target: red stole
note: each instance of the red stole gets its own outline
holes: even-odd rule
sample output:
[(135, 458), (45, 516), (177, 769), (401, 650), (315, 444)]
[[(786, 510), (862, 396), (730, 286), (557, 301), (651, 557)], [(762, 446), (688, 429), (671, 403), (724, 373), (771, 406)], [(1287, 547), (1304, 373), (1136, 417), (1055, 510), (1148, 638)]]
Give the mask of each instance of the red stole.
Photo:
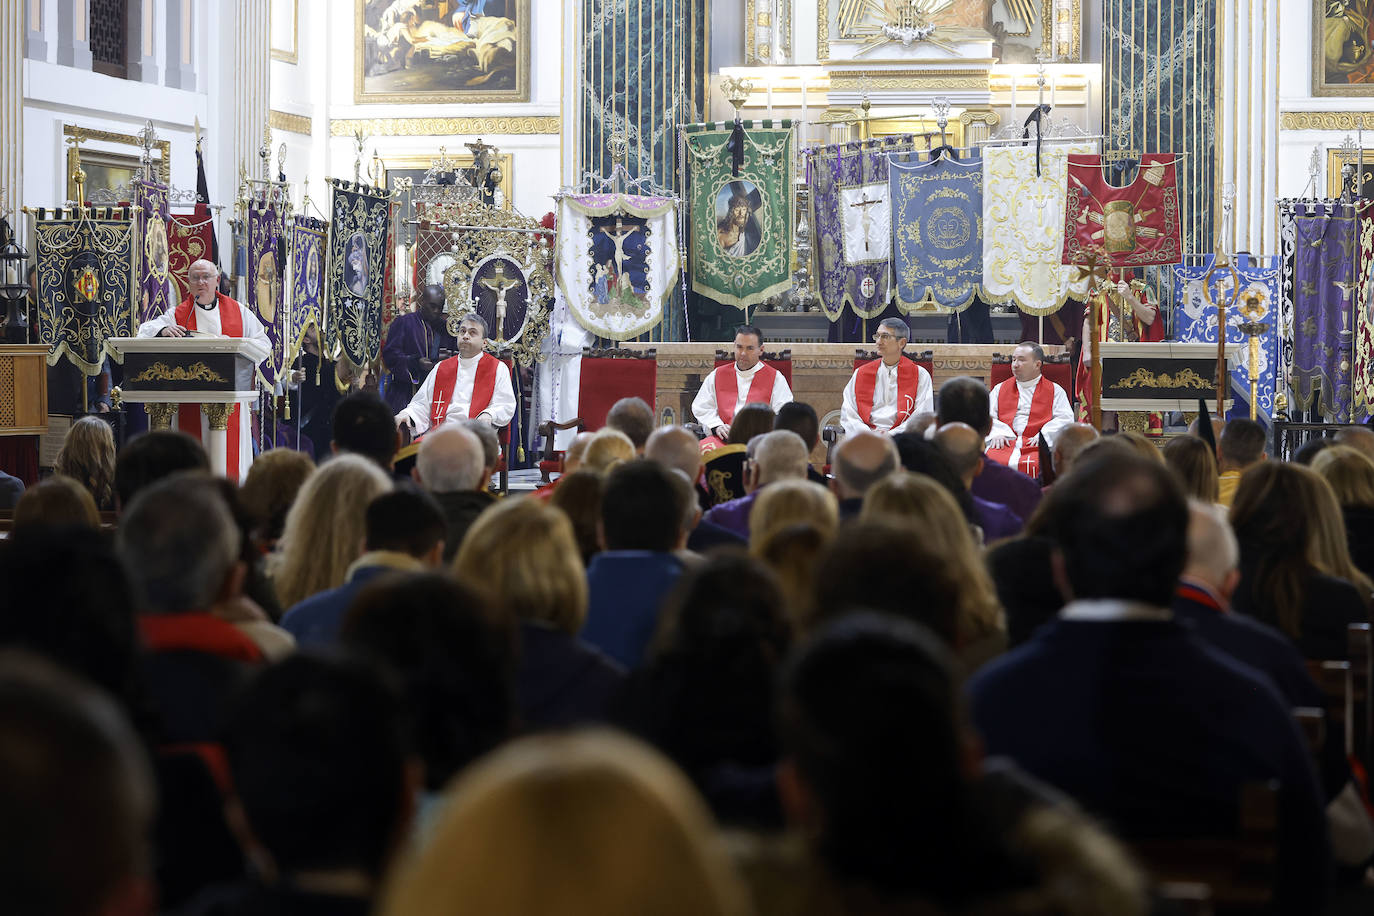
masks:
[[(907, 421), (915, 410), (920, 380), (920, 368), (911, 360), (900, 356), (897, 366), (897, 413), (893, 423), (893, 429)], [(857, 411), (862, 421), (871, 428), (875, 428), (870, 420), (878, 370), (883, 361), (879, 359), (860, 366), (855, 372), (855, 398)]]
[[(738, 404), (738, 388), (735, 376), (735, 363), (730, 363), (715, 369), (714, 380), (718, 416), (725, 425), (732, 423)], [(758, 402), (771, 404), (771, 396), (778, 370), (765, 364), (761, 364), (753, 378), (749, 390), (747, 403), (754, 403)]]
[[(456, 380), (460, 357), (456, 355), (443, 361), (437, 366), (430, 416), (430, 429), (436, 428), (444, 422), (451, 402)], [(494, 391), (497, 366), (505, 367), (497, 358), (482, 352), (476, 369), (468, 413), (468, 418), (475, 418), (490, 404)]]
[[(228, 452), (226, 459), (226, 468), (228, 479), (239, 481), (240, 427), (241, 404), (235, 403), (229, 414), (227, 434)], [(239, 304), (230, 297), (216, 293), (222, 333), (227, 337), (238, 338), (243, 337), (243, 322)], [(180, 430), (200, 442), (202, 412), (199, 404), (181, 404), (178, 408), (178, 418)], [(197, 330), (196, 314), (198, 306), (194, 303), (193, 297), (188, 297), (175, 308), (174, 315), (177, 325), (189, 331)]]
[[(1015, 469), (1035, 479), (1039, 474), (1039, 446), (1032, 446), (1030, 441), (1053, 416), (1054, 394), (1054, 384), (1041, 375), (1033, 394), (1027, 424), (1019, 439), (1005, 446), (987, 451), (988, 457), (1002, 464), (1008, 464), (1015, 448), (1019, 445), (1021, 453)], [(998, 392), (997, 418), (1010, 427), (1015, 419), (1019, 402), (1019, 387), (1014, 377), (1002, 382)]]

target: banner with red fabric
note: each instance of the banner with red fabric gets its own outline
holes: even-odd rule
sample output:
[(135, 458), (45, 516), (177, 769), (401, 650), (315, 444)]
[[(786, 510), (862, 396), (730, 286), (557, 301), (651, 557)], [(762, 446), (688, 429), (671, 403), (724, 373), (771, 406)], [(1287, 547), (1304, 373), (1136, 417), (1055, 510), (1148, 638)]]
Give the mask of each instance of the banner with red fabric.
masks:
[(1123, 187), (1108, 182), (1107, 169), (1099, 155), (1072, 154), (1068, 158), (1068, 187), (1065, 210), (1065, 235), (1062, 262), (1066, 264), (1085, 264), (1105, 253), (1113, 267), (1136, 267), (1177, 264), (1182, 261), (1180, 204), (1177, 183), (1177, 156), (1171, 153), (1143, 155), (1136, 179)]
[(175, 298), (177, 302), (184, 301), (190, 294), (188, 276), (190, 265), (199, 259), (214, 260), (214, 235), (213, 218), (207, 207), (199, 206), (192, 213), (172, 213), (167, 224), (168, 273), (175, 287)]

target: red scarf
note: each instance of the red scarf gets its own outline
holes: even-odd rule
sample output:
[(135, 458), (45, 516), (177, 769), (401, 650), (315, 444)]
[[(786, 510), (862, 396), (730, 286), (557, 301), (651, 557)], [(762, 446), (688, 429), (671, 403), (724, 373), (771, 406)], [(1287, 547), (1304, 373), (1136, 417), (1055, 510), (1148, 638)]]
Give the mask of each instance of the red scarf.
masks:
[[(430, 429), (436, 428), (444, 422), (451, 402), (456, 380), (460, 357), (456, 355), (441, 362), (437, 368), (430, 417)], [(468, 418), (475, 418), (489, 406), (494, 392), (497, 366), (505, 366), (497, 358), (483, 352), (477, 365), (468, 412)]]
[[(1002, 464), (1008, 463), (1015, 448), (1019, 445), (1021, 452), (1015, 469), (1033, 478), (1039, 477), (1039, 449), (1029, 441), (1038, 435), (1043, 425), (1053, 418), (1054, 384), (1041, 376), (1038, 380), (1032, 399), (1027, 424), (1019, 439), (1003, 447), (987, 450), (988, 457)], [(1019, 402), (1019, 387), (1014, 377), (1001, 383), (998, 393), (997, 406), (998, 419), (1010, 427), (1015, 419)]]
[[(718, 415), (725, 425), (732, 423), (737, 408), (738, 396), (738, 387), (735, 375), (735, 363), (730, 363), (715, 369), (714, 380)], [(771, 405), (771, 397), (777, 370), (765, 364), (761, 364), (753, 378), (749, 389), (747, 403), (767, 403)]]
[(185, 613), (138, 615), (137, 622), (144, 646), (151, 652), (174, 651), (194, 651), (245, 662), (262, 662), (264, 658), (260, 649), (252, 640), (233, 625), (208, 613), (193, 612)]
[[(235, 482), (239, 480), (240, 420), (242, 405), (235, 403), (230, 412), (227, 431), (228, 449), (226, 464), (227, 477)], [(216, 293), (221, 325), (221, 334), (233, 338), (243, 338), (243, 322), (239, 304), (230, 297)], [(202, 412), (199, 404), (183, 404), (178, 406), (178, 423), (181, 431), (201, 442), (201, 422)], [(197, 331), (196, 313), (198, 308), (192, 297), (188, 297), (175, 308), (174, 315), (177, 325), (188, 331)]]
[[(920, 368), (911, 360), (901, 356), (897, 365), (897, 412), (892, 428), (898, 427), (909, 419), (915, 409), (920, 381)], [(871, 428), (875, 428), (870, 420), (878, 370), (883, 361), (879, 359), (860, 366), (855, 372), (855, 398), (857, 411), (862, 421)]]

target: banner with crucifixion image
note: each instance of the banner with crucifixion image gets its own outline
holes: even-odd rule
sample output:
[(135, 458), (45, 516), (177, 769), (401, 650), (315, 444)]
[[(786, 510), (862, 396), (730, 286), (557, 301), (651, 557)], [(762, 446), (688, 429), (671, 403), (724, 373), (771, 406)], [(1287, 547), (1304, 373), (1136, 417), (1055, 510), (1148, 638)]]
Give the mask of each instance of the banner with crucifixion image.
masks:
[[(784, 120), (741, 121), (738, 133), (730, 122), (685, 125), (691, 234), (689, 263), (692, 290), (715, 301), (743, 309), (777, 295), (791, 287), (792, 229), (792, 121)], [(733, 136), (741, 137), (742, 149), (735, 150)]]
[(815, 148), (807, 152), (807, 170), (813, 205), (812, 225), (816, 241), (818, 286), (821, 308), (832, 322), (838, 320), (846, 307), (862, 318), (878, 317), (891, 301), (892, 211), (889, 186), (889, 157), (909, 158), (915, 155), (915, 140), (910, 134)]
[(339, 353), (357, 368), (378, 359), (381, 345), (385, 273), (390, 224), (390, 191), (332, 178), (331, 214), (326, 279), (326, 344), (330, 354)]
[(615, 194), (564, 196), (559, 201), (557, 284), (573, 316), (581, 325), (599, 337), (620, 341), (631, 339), (656, 327), (663, 319), (665, 302), (676, 292), (680, 261), (676, 224), (676, 200), (669, 198)]

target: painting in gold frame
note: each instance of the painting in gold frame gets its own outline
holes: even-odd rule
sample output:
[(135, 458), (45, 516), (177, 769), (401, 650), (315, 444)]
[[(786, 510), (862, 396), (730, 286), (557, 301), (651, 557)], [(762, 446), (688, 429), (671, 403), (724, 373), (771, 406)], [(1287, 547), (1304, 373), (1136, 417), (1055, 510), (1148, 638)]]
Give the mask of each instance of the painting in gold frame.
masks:
[(432, 0), (391, 18), (391, 0), (355, 0), (355, 103), (425, 104), (436, 103), (525, 102), (530, 100), (531, 38), (531, 0)]
[(1312, 95), (1319, 97), (1354, 97), (1374, 96), (1374, 10), (1374, 0), (1310, 0), (1312, 8)]
[[(1016, 0), (1005, 12), (1012, 19), (1019, 19), (1023, 26), (1026, 15), (1036, 15), (1035, 5), (1039, 3), (1038, 29), (1040, 36), (1039, 48), (1046, 59), (1058, 62), (1081, 62), (1083, 58), (1083, 23), (1082, 0)], [(846, 25), (852, 22), (852, 16), (841, 22), (838, 13), (839, 8), (862, 10), (867, 7), (840, 0), (817, 0), (817, 58), (822, 61), (830, 59), (830, 42), (832, 37), (851, 40), (863, 36), (846, 32)], [(1003, 53), (1002, 62), (1033, 62), (1035, 44), (1028, 45), (1017, 42), (1015, 46), (1018, 52), (1026, 47), (1024, 54)], [(1018, 32), (1007, 32), (1009, 36), (1016, 37)]]
[[(122, 185), (127, 185), (137, 176), (142, 142), (138, 136), (84, 128), (77, 125), (63, 124), (63, 138), (81, 137), (79, 156), (83, 169), (87, 174), (85, 188), (88, 199), (93, 191), (101, 189), (114, 189)], [(154, 143), (151, 155), (154, 160), (157, 180), (170, 187), (170, 140), (159, 140)], [(76, 188), (71, 176), (77, 161), (77, 152), (75, 148), (67, 146), (66, 200), (75, 202)], [(127, 152), (107, 147), (112, 146), (131, 146), (137, 151)]]
[[(1342, 190), (1342, 169), (1344, 162), (1341, 148), (1328, 148), (1327, 153), (1326, 177), (1327, 181), (1327, 197), (1332, 198), (1340, 197)], [(1361, 157), (1357, 190), (1357, 196), (1368, 199), (1374, 199), (1374, 149), (1360, 150)]]
[(269, 38), (271, 59), (297, 65), (299, 61), (299, 0), (270, 0)]

